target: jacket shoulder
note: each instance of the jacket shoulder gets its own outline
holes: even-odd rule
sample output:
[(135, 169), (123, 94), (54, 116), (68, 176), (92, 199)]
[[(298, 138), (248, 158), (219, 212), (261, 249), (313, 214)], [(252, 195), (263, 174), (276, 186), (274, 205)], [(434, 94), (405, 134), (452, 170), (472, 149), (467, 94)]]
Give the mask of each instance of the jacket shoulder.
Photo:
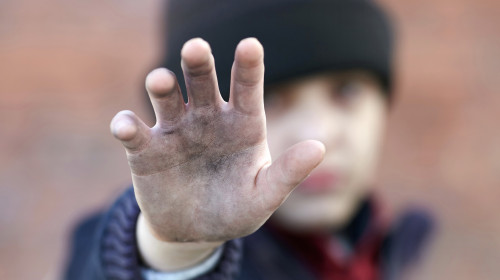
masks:
[(382, 264), (382, 270), (384, 275), (383, 279), (399, 279), (406, 268), (410, 265), (418, 261), (428, 244), (431, 238), (435, 228), (435, 220), (427, 209), (414, 207), (406, 210), (400, 217), (393, 226), (383, 245), (381, 253)]

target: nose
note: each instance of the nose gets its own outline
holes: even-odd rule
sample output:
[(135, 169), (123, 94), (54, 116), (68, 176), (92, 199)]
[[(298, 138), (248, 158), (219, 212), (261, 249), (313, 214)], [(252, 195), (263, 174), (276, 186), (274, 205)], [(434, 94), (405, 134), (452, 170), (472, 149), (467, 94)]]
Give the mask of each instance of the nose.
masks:
[(296, 127), (297, 129), (296, 133), (297, 141), (301, 141), (311, 139), (320, 141), (325, 144), (328, 148), (342, 141), (344, 127), (346, 122), (342, 119), (346, 117), (336, 110), (326, 102), (319, 101), (312, 104), (305, 104), (296, 119), (297, 121)]
[(320, 141), (324, 141), (328, 138), (329, 122), (325, 117), (322, 112), (312, 110), (308, 110), (301, 113), (298, 119), (296, 135), (298, 139), (296, 140), (304, 140), (311, 139)]

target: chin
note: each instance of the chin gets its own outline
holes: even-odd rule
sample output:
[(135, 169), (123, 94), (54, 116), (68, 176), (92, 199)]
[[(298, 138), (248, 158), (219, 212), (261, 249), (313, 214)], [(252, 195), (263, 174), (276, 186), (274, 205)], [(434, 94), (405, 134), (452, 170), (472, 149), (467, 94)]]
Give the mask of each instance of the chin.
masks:
[(353, 194), (335, 195), (334, 194), (328, 195), (307, 196), (297, 193), (293, 193), (275, 213), (272, 218), (272, 220), (291, 230), (298, 231), (312, 231), (337, 230), (341, 229), (350, 222), (359, 206), (361, 204), (362, 198)]

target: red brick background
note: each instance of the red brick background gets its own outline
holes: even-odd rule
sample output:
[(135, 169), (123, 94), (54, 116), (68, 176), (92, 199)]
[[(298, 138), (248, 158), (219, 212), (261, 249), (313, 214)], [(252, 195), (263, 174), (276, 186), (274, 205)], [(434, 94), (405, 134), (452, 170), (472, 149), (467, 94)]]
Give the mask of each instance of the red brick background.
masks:
[[(128, 183), (130, 179), (124, 153), (119, 144), (109, 134), (108, 123), (116, 111), (130, 108), (146, 119), (141, 96), (144, 76), (158, 60), (162, 47), (160, 22), (162, 1), (102, 0), (75, 1), (67, 0), (29, 1), (25, 0), (5, 0), (0, 3), (0, 279), (56, 279), (64, 264), (69, 231), (76, 219), (98, 207), (110, 202)], [(463, 0), (382, 0), (398, 23), (398, 98), (391, 116), (385, 152), (380, 171), (380, 191), (396, 212), (411, 201), (432, 208), (439, 220), (439, 229), (424, 261), (414, 269), (414, 279), (498, 279), (500, 272), (500, 220), (496, 215), (500, 210), (500, 77), (500, 2), (492, 0), (467, 1)]]

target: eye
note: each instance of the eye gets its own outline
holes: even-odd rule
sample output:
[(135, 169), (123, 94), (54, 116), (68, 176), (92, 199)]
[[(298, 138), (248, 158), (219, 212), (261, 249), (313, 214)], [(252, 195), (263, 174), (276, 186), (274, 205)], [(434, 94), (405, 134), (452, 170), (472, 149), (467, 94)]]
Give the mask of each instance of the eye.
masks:
[(337, 82), (334, 88), (334, 96), (335, 100), (344, 103), (351, 103), (355, 101), (359, 97), (363, 91), (363, 83), (359, 79), (351, 78), (346, 78)]
[(277, 112), (282, 112), (286, 110), (290, 107), (293, 102), (293, 94), (288, 88), (280, 87), (274, 87), (270, 88), (266, 88), (264, 95), (264, 104), (266, 112), (270, 113)]
[(282, 100), (280, 100), (280, 98), (279, 93), (278, 93), (273, 89), (265, 89), (264, 94), (264, 104), (266, 111), (268, 110), (280, 108), (282, 105)]

